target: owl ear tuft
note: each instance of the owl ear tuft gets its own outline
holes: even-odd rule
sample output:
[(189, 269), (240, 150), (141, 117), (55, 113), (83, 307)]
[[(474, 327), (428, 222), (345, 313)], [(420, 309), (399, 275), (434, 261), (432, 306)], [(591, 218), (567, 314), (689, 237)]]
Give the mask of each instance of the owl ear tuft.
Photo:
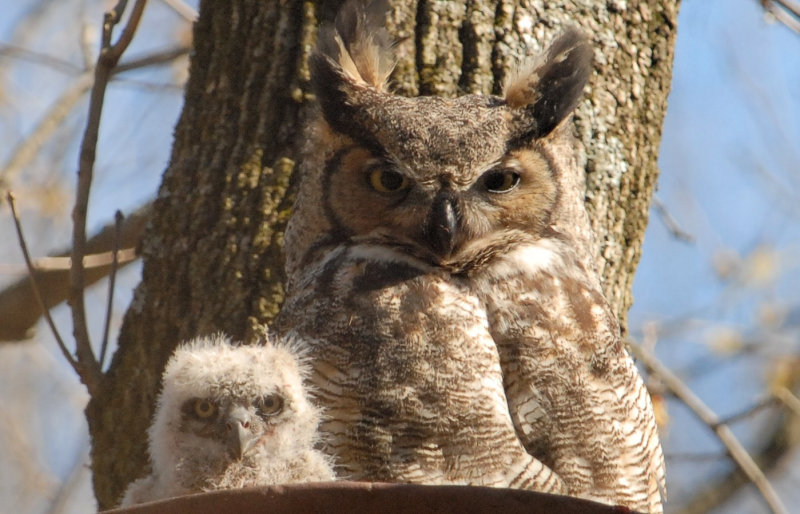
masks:
[(320, 26), (316, 51), (310, 56), (311, 83), (326, 120), (335, 129), (359, 138), (361, 131), (354, 124), (356, 117), (354, 111), (366, 97), (385, 91), (388, 79), (396, 63), (393, 40), (384, 26), (388, 5), (386, 0), (348, 0), (339, 11), (333, 24), (327, 23)]
[(584, 87), (592, 71), (592, 48), (586, 37), (579, 29), (571, 27), (556, 38), (543, 55), (529, 60), (514, 74), (505, 89), (505, 99), (509, 107), (520, 110), (521, 133), (518, 139), (528, 139), (545, 137), (572, 112), (580, 101)]

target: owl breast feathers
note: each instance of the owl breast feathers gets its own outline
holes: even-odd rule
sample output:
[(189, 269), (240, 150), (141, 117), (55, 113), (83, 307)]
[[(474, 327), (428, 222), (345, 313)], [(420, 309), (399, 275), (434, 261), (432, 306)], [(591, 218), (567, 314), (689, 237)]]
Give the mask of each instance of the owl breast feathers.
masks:
[(616, 317), (602, 294), (593, 266), (591, 233), (583, 204), (582, 173), (574, 163), (568, 120), (591, 73), (592, 49), (577, 29), (567, 29), (542, 56), (528, 62), (508, 84), (504, 96), (402, 97), (388, 92), (386, 82), (394, 63), (391, 40), (382, 27), (385, 7), (379, 2), (349, 1), (332, 24), (320, 28), (318, 48), (310, 61), (312, 83), (320, 108), (320, 118), (310, 132), (295, 209), (286, 232), (287, 300), (277, 322), (281, 331), (302, 340), (311, 362), (315, 397), (329, 416), (321, 425), (325, 450), (336, 458), (338, 476), (362, 480), (503, 486), (567, 494), (652, 512), (661, 512), (664, 466), (649, 395), (620, 338)]
[(154, 421), (149, 432), (149, 453), (152, 466), (151, 474), (130, 484), (122, 500), (124, 506), (195, 492), (263, 485), (330, 480), (334, 478), (328, 458), (314, 448), (320, 412), (309, 403), (302, 379), (305, 373), (304, 365), (288, 347), (268, 343), (264, 345), (234, 346), (223, 335), (196, 339), (179, 347), (166, 366)]

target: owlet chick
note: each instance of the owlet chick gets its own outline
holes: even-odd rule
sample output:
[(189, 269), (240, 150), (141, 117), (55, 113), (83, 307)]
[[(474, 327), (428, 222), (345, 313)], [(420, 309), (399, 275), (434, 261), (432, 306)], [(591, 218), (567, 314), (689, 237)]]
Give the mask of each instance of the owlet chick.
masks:
[(333, 480), (329, 459), (315, 449), (320, 412), (309, 403), (303, 383), (305, 372), (302, 363), (287, 347), (276, 345), (234, 345), (223, 335), (196, 338), (178, 347), (168, 363), (162, 377), (162, 386), (153, 423), (149, 431), (149, 450), (152, 474), (129, 484), (120, 506), (129, 505), (196, 492), (263, 485)]

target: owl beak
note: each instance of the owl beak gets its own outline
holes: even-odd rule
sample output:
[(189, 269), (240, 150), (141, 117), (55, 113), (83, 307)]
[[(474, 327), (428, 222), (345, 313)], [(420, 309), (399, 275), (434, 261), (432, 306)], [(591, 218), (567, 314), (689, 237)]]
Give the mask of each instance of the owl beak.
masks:
[(428, 218), (427, 225), (425, 230), (427, 239), (431, 249), (442, 259), (449, 257), (452, 253), (455, 246), (458, 224), (458, 219), (457, 198), (454, 192), (449, 188), (445, 188), (440, 191), (434, 199), (432, 208)]
[(257, 438), (251, 429), (250, 422), (250, 416), (245, 409), (240, 407), (234, 409), (229, 415), (226, 424), (228, 448), (231, 455), (237, 459), (241, 459), (253, 447), (257, 440)]

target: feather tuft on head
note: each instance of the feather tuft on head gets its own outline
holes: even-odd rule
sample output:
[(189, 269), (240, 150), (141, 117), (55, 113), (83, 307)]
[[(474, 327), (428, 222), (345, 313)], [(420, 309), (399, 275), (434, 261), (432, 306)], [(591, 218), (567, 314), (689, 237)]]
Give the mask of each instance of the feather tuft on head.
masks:
[(585, 35), (578, 28), (570, 27), (556, 38), (544, 54), (530, 59), (521, 65), (517, 72), (513, 74), (505, 88), (505, 98), (509, 107), (523, 110), (527, 119), (523, 139), (545, 137), (573, 111), (582, 97), (583, 89), (591, 74), (593, 53), (591, 46)]
[(388, 78), (396, 63), (392, 39), (384, 26), (388, 5), (385, 0), (348, 0), (340, 10), (333, 24), (323, 24), (319, 30), (317, 50), (311, 66), (318, 66), (323, 63), (313, 64), (314, 60), (324, 59), (341, 70), (344, 75), (355, 84), (371, 86), (380, 92), (386, 88)]

